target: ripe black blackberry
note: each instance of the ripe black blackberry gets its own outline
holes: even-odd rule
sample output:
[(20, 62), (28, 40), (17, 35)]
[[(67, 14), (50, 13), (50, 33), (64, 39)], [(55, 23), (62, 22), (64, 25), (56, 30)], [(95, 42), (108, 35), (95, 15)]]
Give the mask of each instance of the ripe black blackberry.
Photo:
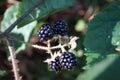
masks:
[(61, 20), (56, 20), (54, 24), (54, 29), (53, 27), (54, 33), (55, 34), (63, 36), (67, 34), (67, 27), (65, 23), (66, 22), (64, 22)]
[(60, 64), (62, 65), (63, 69), (70, 69), (74, 68), (77, 64), (77, 60), (74, 54), (70, 52), (63, 52), (61, 56), (60, 57)]
[(38, 32), (38, 35), (40, 39), (40, 41), (46, 41), (52, 38), (53, 38), (54, 35), (53, 30), (49, 24), (43, 24), (41, 28)]
[(49, 65), (52, 71), (59, 72), (62, 70), (62, 67), (59, 60), (59, 56), (57, 56), (54, 61), (51, 61)]

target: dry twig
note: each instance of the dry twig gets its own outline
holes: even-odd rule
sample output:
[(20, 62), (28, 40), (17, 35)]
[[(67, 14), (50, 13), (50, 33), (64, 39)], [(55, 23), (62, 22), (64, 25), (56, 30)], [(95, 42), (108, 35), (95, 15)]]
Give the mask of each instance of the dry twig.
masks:
[(7, 38), (8, 46), (8, 47), (12, 61), (13, 70), (14, 74), (15, 80), (21, 80), (21, 78), (19, 74), (19, 69), (17, 63), (18, 63), (16, 59), (15, 52), (13, 44), (13, 41), (8, 39)]

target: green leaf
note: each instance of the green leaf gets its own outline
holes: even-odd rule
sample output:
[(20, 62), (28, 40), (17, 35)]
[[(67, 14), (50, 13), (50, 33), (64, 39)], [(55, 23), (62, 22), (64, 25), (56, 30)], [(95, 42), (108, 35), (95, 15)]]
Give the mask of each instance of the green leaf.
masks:
[(6, 30), (16, 19), (16, 12), (18, 4), (16, 5), (14, 5), (7, 9), (5, 13), (4, 12), (4, 17), (1, 24), (0, 31), (2, 32)]
[[(17, 26), (14, 28), (10, 34), (10, 36), (14, 37), (18, 39), (18, 40), (13, 42), (16, 42), (14, 44), (16, 52), (17, 52), (25, 48), (25, 44), (17, 42), (20, 40), (25, 41), (23, 42), (28, 42), (30, 37), (32, 33), (32, 31), (36, 25), (37, 23), (37, 21), (35, 21), (27, 25), (25, 25), (25, 26), (21, 28), (17, 28)], [(9, 26), (10, 25), (17, 19), (16, 16), (17, 12), (17, 8), (18, 4), (14, 5), (7, 9), (4, 15), (3, 22), (2, 20), (1, 27), (1, 32), (4, 32)]]
[(87, 61), (86, 65), (82, 68), (85, 69), (89, 69), (94, 66), (92, 65), (96, 65), (95, 64), (100, 62), (105, 59), (106, 59), (106, 57), (113, 55), (119, 54), (117, 52), (113, 53), (108, 53), (110, 54), (103, 55), (100, 53), (87, 52), (83, 54), (87, 55), (86, 56), (86, 61)]
[(104, 59), (103, 56), (100, 55), (100, 53), (83, 53), (86, 55), (86, 59), (87, 63), (86, 64), (83, 68), (85, 69), (89, 69), (95, 64), (103, 60)]
[[(35, 20), (41, 19), (42, 18), (48, 15), (57, 11), (59, 11), (68, 7), (73, 6), (71, 5), (75, 4), (76, 0), (69, 0), (71, 1), (67, 0), (44, 0), (39, 7), (38, 7), (30, 14), (17, 26), (21, 27)], [(18, 15), (17, 14), (18, 18), (20, 16), (28, 9), (32, 6), (34, 5), (32, 4), (34, 4), (39, 0), (24, 0), (19, 4)]]
[[(35, 21), (31, 23), (24, 26), (25, 27), (17, 28), (17, 27), (14, 29), (13, 30), (11, 33), (11, 36), (13, 36), (17, 38), (18, 38), (18, 40), (20, 39), (21, 40), (25, 42), (29, 42), (30, 38), (32, 34), (32, 32), (37, 23), (36, 21)], [(24, 49), (26, 45), (23, 43), (21, 43), (18, 41), (15, 41), (14, 45), (15, 45), (16, 52), (18, 52), (23, 49)], [(29, 30), (28, 28), (29, 26)]]
[(119, 49), (120, 47), (120, 22), (117, 22), (117, 23), (114, 29), (113, 34), (112, 40), (112, 44), (118, 47)]
[(118, 23), (119, 23), (120, 19), (120, 0), (118, 1), (117, 1), (114, 3), (110, 5), (105, 9), (101, 12), (96, 15), (89, 23), (88, 25), (88, 29), (85, 39), (84, 44), (88, 52), (89, 51), (100, 53), (104, 53), (103, 54), (115, 52), (115, 47), (112, 43), (112, 37), (115, 36), (111, 34), (113, 34), (113, 31)]
[(120, 80), (120, 75), (119, 77), (120, 72), (119, 67), (120, 69), (120, 57), (119, 53), (116, 55), (111, 55), (106, 58), (106, 59), (99, 63), (93, 66), (92, 68), (81, 75), (80, 74), (76, 80)]

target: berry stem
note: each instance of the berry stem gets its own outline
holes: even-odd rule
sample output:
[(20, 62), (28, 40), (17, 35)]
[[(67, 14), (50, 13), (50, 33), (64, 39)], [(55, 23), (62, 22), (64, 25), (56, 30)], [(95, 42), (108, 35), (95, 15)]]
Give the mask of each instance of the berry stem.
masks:
[(65, 50), (63, 45), (62, 44), (61, 36), (59, 35), (58, 37), (59, 41), (59, 45), (63, 53), (64, 52), (67, 50)]
[(61, 38), (60, 34), (58, 37), (59, 41), (59, 44), (62, 44)]
[[(48, 47), (44, 47), (39, 45), (32, 45), (32, 47), (39, 49), (47, 50), (48, 52)], [(69, 44), (65, 44), (63, 45), (61, 45), (50, 47), (50, 50), (53, 49), (61, 48), (61, 46), (65, 47), (66, 46), (71, 45)]]
[(61, 48), (62, 52), (66, 52), (66, 51), (63, 45), (59, 44), (60, 48)]
[[(80, 38), (76, 37), (72, 37), (69, 42), (62, 45), (63, 44), (56, 45), (58, 46), (52, 46), (51, 48), (50, 43), (51, 42), (48, 42), (49, 50), (51, 51), (53, 49), (63, 49), (61, 47), (63, 47), (63, 48), (67, 46), (71, 46), (71, 50), (70, 48), (69, 52), (72, 52), (75, 48), (77, 45), (76, 44), (76, 40)], [(7, 38), (15, 41), (19, 41), (20, 43), (24, 43), (25, 44), (33, 47), (41, 50), (41, 49), (44, 50), (48, 51), (48, 47), (46, 47), (38, 45), (33, 45), (29, 43), (27, 43), (19, 39), (13, 37), (9, 35), (7, 35)], [(65, 50), (61, 51), (63, 52)], [(52, 57), (52, 52), (51, 55)]]
[(49, 47), (47, 48), (48, 54), (49, 52), (52, 58), (53, 56), (52, 52), (50, 48), (51, 47), (50, 40), (46, 41), (48, 42), (47, 46)]
[(31, 46), (38, 49), (47, 50), (48, 50), (48, 47), (44, 47), (39, 45), (33, 45)]
[(67, 44), (62, 44), (64, 45), (59, 44), (58, 46), (54, 46), (49, 49), (54, 49), (61, 48), (61, 46), (64, 47), (69, 46), (67, 45), (71, 45), (69, 43)]

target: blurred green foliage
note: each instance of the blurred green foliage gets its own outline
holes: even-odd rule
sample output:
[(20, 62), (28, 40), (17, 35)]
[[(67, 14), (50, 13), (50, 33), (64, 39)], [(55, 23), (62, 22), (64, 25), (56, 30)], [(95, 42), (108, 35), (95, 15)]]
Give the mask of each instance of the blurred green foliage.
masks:
[(95, 65), (89, 70), (87, 71), (83, 74), (78, 76), (79, 77), (75, 80), (120, 80), (120, 75), (119, 77), (120, 72), (119, 69), (120, 65), (119, 60), (120, 62), (120, 57), (119, 53), (114, 54), (116, 55), (109, 55), (106, 59), (99, 63)]
[[(19, 39), (23, 41), (26, 42), (28, 42), (32, 33), (33, 29), (36, 27), (37, 21), (36, 21), (29, 23), (29, 24), (24, 26), (20, 28), (15, 27), (10, 34), (13, 38), (14, 37), (18, 38), (18, 40), (15, 41), (15, 48), (16, 52), (17, 52), (25, 48), (25, 44), (24, 43), (20, 43), (19, 40)], [(14, 5), (7, 9), (4, 15), (4, 19), (2, 21), (0, 30), (2, 31), (0, 32), (4, 32), (9, 26), (10, 25), (17, 19), (16, 16), (18, 9), (17, 8), (18, 4), (17, 4), (15, 5)], [(28, 28), (29, 26), (29, 30)]]
[[(110, 5), (101, 12), (97, 14), (94, 18), (94, 19), (91, 20), (88, 25), (89, 26), (88, 29), (85, 39), (84, 44), (87, 50), (88, 51), (95, 52), (99, 52), (104, 54), (108, 53), (109, 54), (111, 52), (115, 52), (115, 47), (112, 43), (112, 37), (114, 37), (114, 35), (112, 35), (113, 31), (115, 32), (116, 25), (118, 25), (120, 19), (119, 15), (120, 17), (119, 11), (120, 9), (119, 4), (120, 6), (120, 1), (118, 1)], [(117, 28), (116, 32), (118, 30)]]
[[(119, 62), (120, 60), (119, 53), (114, 49), (119, 48), (120, 44), (119, 35), (120, 25), (119, 20), (120, 22), (120, 0), (70, 0), (72, 1), (66, 0), (44, 0), (41, 5), (37, 8), (29, 15), (19, 24), (17, 26), (9, 35), (16, 38), (19, 39), (15, 41), (15, 47), (17, 58), (20, 62), (20, 72), (22, 76), (23, 74), (23, 80), (76, 80), (120, 80), (119, 73), (120, 73), (119, 69), (120, 65)], [(78, 66), (74, 69), (70, 71), (65, 71), (58, 73), (52, 72), (43, 61), (49, 56), (43, 51), (26, 46), (25, 42), (26, 43), (35, 43), (45, 45), (42, 43), (37, 43), (36, 33), (43, 23), (49, 23), (53, 26), (53, 22), (58, 18), (62, 18), (61, 19), (65, 20), (66, 23), (68, 23), (68, 35), (71, 35), (80, 37), (80, 38), (77, 42), (77, 47), (74, 52), (76, 54), (78, 61)], [(3, 33), (7, 28), (10, 25), (19, 17), (30, 7), (36, 2), (38, 1), (35, 0), (21, 0), (23, 1), (16, 3), (18, 4), (13, 5), (7, 9), (2, 20), (0, 29)], [(3, 61), (1, 53), (0, 52), (0, 80), (12, 80), (14, 75), (10, 73), (12, 72), (1, 69), (2, 68), (6, 66), (6, 60), (3, 66), (2, 60)], [(24, 43), (20, 43), (21, 40)]]
[[(17, 26), (21, 27), (35, 20), (41, 19), (42, 18), (48, 15), (54, 13), (52, 12), (56, 12), (66, 8), (75, 4), (75, 0), (70, 0), (72, 1), (66, 0), (55, 0), (49, 1), (51, 0), (46, 0), (42, 2), (40, 6), (35, 9), (32, 13), (27, 16), (27, 18), (26, 18)], [(19, 4), (18, 8), (18, 12), (17, 17), (21, 16), (23, 12), (24, 12), (28, 9), (39, 0), (23, 0), (23, 2)]]

